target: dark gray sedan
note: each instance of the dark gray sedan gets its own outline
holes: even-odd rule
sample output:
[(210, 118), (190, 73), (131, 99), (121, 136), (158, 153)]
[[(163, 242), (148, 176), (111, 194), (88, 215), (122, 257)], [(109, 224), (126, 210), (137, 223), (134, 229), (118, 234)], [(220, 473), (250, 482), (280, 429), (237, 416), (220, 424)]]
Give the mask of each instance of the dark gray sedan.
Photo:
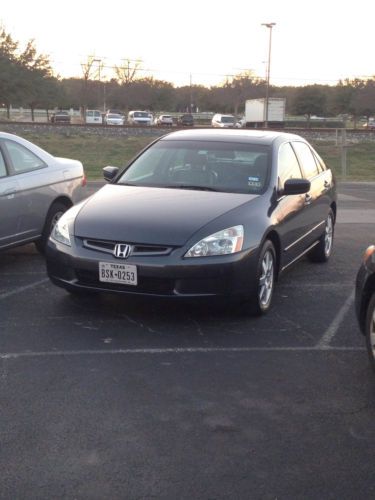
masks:
[(72, 292), (99, 291), (181, 298), (188, 297), (236, 297), (245, 301), (251, 313), (262, 314), (270, 308), (276, 279), (288, 267), (306, 254), (314, 261), (325, 262), (331, 255), (337, 207), (334, 175), (313, 148), (302, 138), (296, 135), (276, 132), (237, 130), (190, 130), (171, 133), (156, 141), (143, 151), (126, 168), (106, 167), (103, 174), (110, 183), (90, 198), (67, 212), (56, 224), (48, 244), (47, 259), (48, 274), (54, 283)]
[(44, 251), (45, 246), (52, 228), (60, 216), (75, 203), (82, 200), (86, 195), (86, 180), (82, 163), (76, 160), (55, 157), (30, 142), (15, 135), (0, 132), (0, 250), (34, 241), (40, 251)]
[(363, 257), (362, 262), (357, 274), (356, 281), (356, 286), (355, 301), (356, 313), (361, 332), (365, 337), (371, 368), (375, 371), (375, 246), (371, 245), (367, 249)]

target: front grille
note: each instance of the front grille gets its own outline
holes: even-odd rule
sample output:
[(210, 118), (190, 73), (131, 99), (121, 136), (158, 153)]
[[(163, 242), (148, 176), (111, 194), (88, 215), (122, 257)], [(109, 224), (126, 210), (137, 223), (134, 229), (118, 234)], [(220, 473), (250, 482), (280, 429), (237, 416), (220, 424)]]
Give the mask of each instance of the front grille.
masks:
[[(171, 253), (173, 247), (165, 246), (150, 245), (136, 244), (130, 244), (131, 250), (129, 255), (144, 256), (156, 256), (167, 255)], [(125, 242), (90, 239), (83, 239), (83, 246), (86, 248), (101, 252), (113, 254), (114, 250), (116, 244)]]
[(76, 269), (75, 272), (78, 280), (78, 284), (85, 286), (90, 286), (104, 290), (122, 291), (126, 292), (154, 294), (169, 295), (173, 293), (174, 287), (174, 280), (138, 276), (138, 285), (136, 286), (119, 284), (113, 283), (101, 282), (98, 276), (98, 272), (82, 269)]

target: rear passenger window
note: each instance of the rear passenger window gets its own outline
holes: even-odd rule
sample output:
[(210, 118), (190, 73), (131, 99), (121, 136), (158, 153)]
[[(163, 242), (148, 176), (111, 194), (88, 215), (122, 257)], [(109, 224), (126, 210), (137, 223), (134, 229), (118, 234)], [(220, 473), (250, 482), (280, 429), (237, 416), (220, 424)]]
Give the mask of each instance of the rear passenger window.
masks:
[(299, 159), (301, 165), (307, 179), (310, 179), (314, 177), (319, 174), (318, 167), (314, 156), (311, 150), (308, 145), (302, 142), (293, 142), (293, 146)]
[(278, 165), (279, 187), (281, 189), (284, 185), (285, 181), (289, 179), (302, 178), (302, 173), (294, 151), (290, 144), (291, 143), (285, 143), (279, 148), (278, 159)]
[(3, 140), (11, 160), (15, 174), (20, 173), (38, 169), (46, 166), (46, 164), (37, 156), (32, 152), (21, 145), (13, 141), (7, 140)]

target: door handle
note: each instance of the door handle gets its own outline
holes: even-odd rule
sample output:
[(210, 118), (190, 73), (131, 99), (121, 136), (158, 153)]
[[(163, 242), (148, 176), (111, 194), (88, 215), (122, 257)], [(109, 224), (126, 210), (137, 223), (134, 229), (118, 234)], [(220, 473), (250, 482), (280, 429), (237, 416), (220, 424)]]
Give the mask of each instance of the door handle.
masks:
[(3, 196), (9, 196), (14, 195), (17, 191), (18, 190), (14, 187), (13, 187), (6, 189), (3, 193), (2, 192)]
[(312, 196), (308, 194), (305, 195), (305, 200), (304, 204), (307, 205), (311, 204), (312, 200)]

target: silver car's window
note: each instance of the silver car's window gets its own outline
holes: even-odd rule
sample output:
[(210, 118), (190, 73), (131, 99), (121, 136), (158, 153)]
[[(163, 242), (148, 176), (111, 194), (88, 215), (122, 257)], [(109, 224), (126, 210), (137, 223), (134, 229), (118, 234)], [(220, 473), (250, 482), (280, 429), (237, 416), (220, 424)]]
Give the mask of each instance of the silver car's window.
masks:
[(264, 145), (229, 142), (164, 140), (156, 143), (147, 150), (130, 165), (119, 179), (118, 183), (173, 188), (206, 189), (227, 192), (255, 194), (264, 192), (268, 184), (270, 161), (270, 148)]
[(39, 169), (47, 165), (36, 155), (28, 149), (20, 144), (10, 140), (4, 140), (4, 144), (10, 157), (13, 166), (14, 172), (16, 174), (33, 170)]
[(1, 150), (0, 153), (0, 177), (3, 177), (7, 175), (7, 172), (5, 162)]
[(278, 156), (278, 166), (279, 188), (283, 187), (286, 180), (294, 178), (303, 178), (302, 173), (294, 151), (289, 143), (285, 143), (280, 146)]

